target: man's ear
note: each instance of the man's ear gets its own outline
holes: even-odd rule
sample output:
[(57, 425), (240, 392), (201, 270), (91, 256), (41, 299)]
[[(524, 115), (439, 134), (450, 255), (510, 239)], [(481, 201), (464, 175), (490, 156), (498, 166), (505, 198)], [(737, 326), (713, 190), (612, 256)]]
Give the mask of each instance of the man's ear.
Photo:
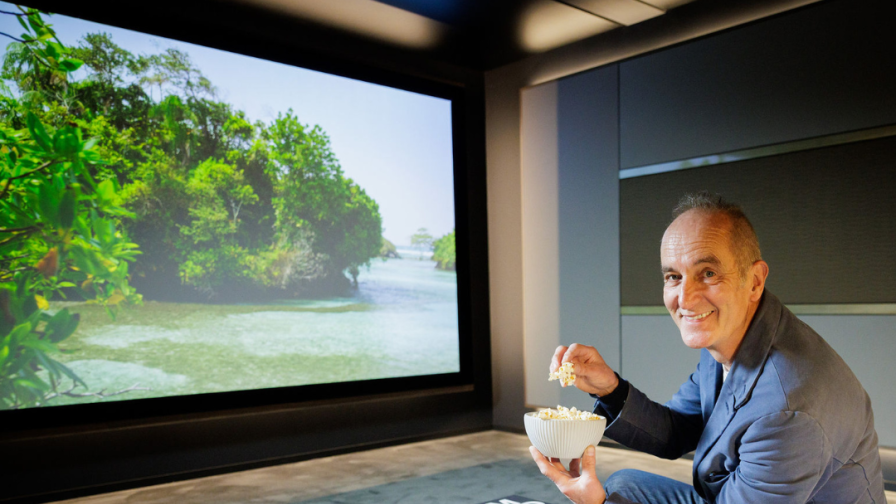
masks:
[(768, 264), (764, 261), (761, 260), (754, 262), (751, 268), (751, 279), (752, 283), (751, 288), (751, 294), (750, 299), (754, 302), (758, 302), (762, 295), (769, 272)]

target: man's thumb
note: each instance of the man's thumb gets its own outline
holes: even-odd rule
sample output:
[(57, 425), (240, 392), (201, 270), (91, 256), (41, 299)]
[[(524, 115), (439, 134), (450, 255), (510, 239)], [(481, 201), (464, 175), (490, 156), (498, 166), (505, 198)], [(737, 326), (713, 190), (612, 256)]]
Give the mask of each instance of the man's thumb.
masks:
[(596, 474), (595, 448), (593, 445), (589, 445), (585, 450), (581, 461), (582, 465), (582, 473), (586, 473)]

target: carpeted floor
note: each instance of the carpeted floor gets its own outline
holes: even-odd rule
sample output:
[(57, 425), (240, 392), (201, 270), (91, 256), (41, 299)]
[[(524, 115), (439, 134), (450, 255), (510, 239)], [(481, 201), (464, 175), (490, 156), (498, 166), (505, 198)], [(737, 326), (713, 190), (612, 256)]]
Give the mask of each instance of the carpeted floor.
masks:
[(445, 504), (498, 502), (511, 496), (525, 497), (527, 501), (536, 501), (548, 504), (561, 504), (569, 502), (548, 479), (542, 476), (532, 460), (517, 460), (511, 459), (420, 477), (310, 500), (300, 501), (291, 504), (373, 504), (391, 503), (400, 504)]

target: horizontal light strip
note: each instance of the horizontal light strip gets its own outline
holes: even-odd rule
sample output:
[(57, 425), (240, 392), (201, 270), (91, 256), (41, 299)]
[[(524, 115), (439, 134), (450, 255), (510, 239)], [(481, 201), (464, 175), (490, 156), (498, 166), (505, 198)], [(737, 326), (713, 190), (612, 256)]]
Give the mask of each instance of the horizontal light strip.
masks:
[(896, 124), (880, 127), (789, 142), (740, 150), (724, 153), (638, 167), (623, 169), (619, 171), (619, 178), (624, 179), (700, 167), (771, 156), (800, 151), (892, 136), (896, 135)]
[[(896, 315), (896, 304), (796, 304), (787, 306), (795, 315)], [(668, 310), (662, 306), (623, 306), (621, 309), (621, 315), (668, 315)]]

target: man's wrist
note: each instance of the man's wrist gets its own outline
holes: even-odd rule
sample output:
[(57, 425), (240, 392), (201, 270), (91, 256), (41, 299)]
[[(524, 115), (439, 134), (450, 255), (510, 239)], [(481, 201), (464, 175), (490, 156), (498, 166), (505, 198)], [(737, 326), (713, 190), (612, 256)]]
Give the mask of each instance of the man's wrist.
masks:
[(599, 390), (594, 393), (589, 393), (590, 396), (596, 399), (609, 396), (618, 390), (620, 386), (625, 381), (617, 374), (619, 373), (614, 372), (615, 383), (613, 386), (609, 387), (603, 391)]
[(613, 386), (602, 393), (599, 393), (598, 396), (603, 397), (611, 394), (618, 389), (621, 382), (621, 378), (619, 376), (615, 371), (614, 373), (615, 383)]
[(608, 415), (610, 419), (615, 418), (620, 413), (624, 406), (629, 392), (629, 383), (617, 375), (618, 385), (610, 392), (602, 396), (594, 394), (590, 394), (593, 398), (597, 399), (595, 406), (595, 412), (599, 409)]

